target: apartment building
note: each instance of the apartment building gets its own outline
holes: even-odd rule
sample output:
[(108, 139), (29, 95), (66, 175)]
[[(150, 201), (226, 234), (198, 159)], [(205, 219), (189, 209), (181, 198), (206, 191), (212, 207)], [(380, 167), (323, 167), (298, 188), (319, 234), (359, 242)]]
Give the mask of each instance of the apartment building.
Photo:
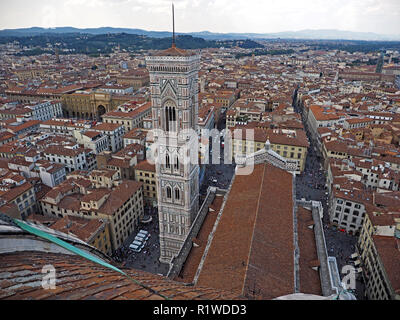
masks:
[(110, 235), (112, 250), (117, 250), (123, 243), (136, 229), (144, 213), (143, 208), (143, 188), (141, 183), (134, 181), (127, 180), (123, 181), (116, 187), (112, 189), (104, 188), (93, 189), (91, 181), (80, 178), (78, 179), (71, 178), (56, 188), (47, 193), (40, 201), (44, 215), (58, 217), (62, 218), (71, 216), (95, 220), (107, 221)]
[(121, 178), (118, 171), (114, 170), (104, 169), (100, 170), (94, 170), (90, 173), (88, 177), (95, 188), (106, 188), (110, 189), (116, 186), (120, 183)]
[(108, 222), (100, 219), (94, 220), (71, 216), (67, 216), (62, 218), (48, 217), (36, 214), (29, 217), (28, 221), (38, 224), (44, 225), (49, 228), (77, 238), (92, 246), (108, 256), (112, 256), (112, 248), (110, 235), (109, 231)]
[(215, 120), (215, 108), (212, 106), (205, 106), (199, 109), (199, 118), (198, 125), (199, 133), (201, 134), (205, 134), (206, 130), (210, 130), (210, 131), (214, 129), (216, 123)]
[(44, 101), (31, 104), (25, 105), (24, 108), (30, 111), (22, 116), (17, 116), (18, 119), (20, 117), (26, 121), (32, 120), (45, 121), (62, 116), (62, 103), (58, 101)]
[(8, 168), (19, 173), (26, 178), (40, 178), (43, 184), (47, 185), (49, 187), (54, 187), (58, 185), (66, 179), (66, 172), (64, 164), (51, 163), (50, 161), (37, 158), (32, 159), (26, 156), (25, 158), (21, 157), (14, 157), (8, 161)]
[(37, 210), (36, 197), (34, 187), (31, 183), (27, 181), (24, 177), (20, 175), (5, 169), (1, 169), (0, 186), (0, 204), (14, 204), (17, 206), (19, 214), (18, 219), (24, 219)]
[(107, 85), (105, 86), (99, 87), (98, 90), (101, 91), (111, 94), (124, 95), (128, 94), (132, 94), (134, 90), (132, 86), (126, 85)]
[(399, 275), (400, 255), (400, 213), (394, 213), (375, 210), (377, 211), (367, 213), (357, 245), (357, 249), (359, 256), (359, 260), (366, 289), (365, 292), (367, 298), (371, 300), (400, 300), (400, 279)]
[(101, 153), (96, 156), (97, 166), (98, 169), (109, 169), (118, 171), (121, 178), (124, 179), (134, 180), (135, 178), (134, 168), (137, 164), (139, 160), (144, 160), (144, 147), (140, 145), (136, 144), (132, 144), (127, 146), (122, 150), (115, 154), (110, 153), (112, 152), (106, 151)]
[(151, 206), (154, 206), (154, 204), (157, 204), (157, 200), (156, 173), (156, 169), (154, 164), (151, 164), (145, 160), (138, 163), (135, 167), (135, 180), (143, 184), (143, 195), (145, 203)]
[(329, 209), (330, 220), (331, 224), (345, 230), (347, 233), (354, 234), (360, 234), (366, 214), (368, 204), (372, 204), (372, 194), (363, 192), (359, 190), (350, 190), (346, 191), (336, 190), (332, 190), (331, 195)]
[(149, 134), (147, 130), (139, 129), (141, 128), (138, 128), (134, 129), (125, 134), (123, 138), (124, 142), (124, 147), (126, 147), (131, 144), (137, 144), (145, 146), (146, 142), (147, 135)]
[(123, 125), (125, 129), (125, 132), (128, 132), (135, 128), (143, 128), (143, 120), (151, 115), (151, 103), (145, 103), (139, 104), (135, 102), (128, 102), (118, 107), (117, 110), (106, 113), (102, 117), (104, 123), (117, 124)]
[(367, 128), (371, 126), (374, 122), (375, 121), (369, 118), (353, 118), (351, 119), (346, 119), (344, 122), (344, 128), (348, 130), (353, 129), (363, 128)]
[(104, 151), (110, 150), (109, 149), (109, 140), (108, 136), (100, 132), (87, 130), (88, 131), (82, 131), (74, 130), (73, 133), (74, 137), (79, 144), (84, 146), (86, 148), (92, 150), (94, 154), (98, 154)]
[(16, 140), (17, 136), (15, 134), (8, 132), (0, 132), (0, 146), (1, 146), (8, 143), (13, 141)]
[(315, 140), (318, 134), (317, 129), (325, 127), (332, 128), (339, 124), (343, 125), (345, 120), (345, 115), (340, 113), (336, 110), (330, 107), (317, 105), (311, 105), (309, 108), (307, 122), (310, 129)]
[(46, 159), (51, 162), (65, 165), (67, 173), (72, 172), (76, 170), (87, 170), (88, 166), (86, 160), (86, 151), (84, 148), (80, 148), (76, 143), (76, 145), (56, 146), (50, 146), (45, 149), (43, 153)]
[(7, 130), (9, 132), (13, 134), (18, 136), (22, 136), (23, 134), (36, 132), (40, 127), (41, 122), (37, 120), (19, 121), (14, 121), (11, 119), (5, 123), (3, 123), (3, 128)]
[(150, 80), (149, 72), (145, 69), (141, 69), (139, 70), (135, 70), (131, 72), (121, 74), (121, 75), (117, 76), (117, 83), (123, 85), (128, 85), (133, 86), (134, 90), (137, 90), (149, 84)]
[[(288, 160), (296, 161), (298, 164), (297, 172), (300, 173), (304, 171), (305, 167), (309, 144), (307, 137), (304, 131), (300, 130), (261, 129), (261, 128), (248, 127), (250, 136), (247, 136), (246, 127), (240, 126), (231, 129), (232, 137), (232, 147), (233, 156), (247, 154), (247, 155), (263, 150), (268, 140), (272, 150), (281, 156)], [(254, 141), (253, 138), (253, 131), (254, 133)]]
[(123, 148), (123, 136), (125, 132), (124, 126), (121, 124), (103, 123), (95, 126), (91, 128), (91, 131), (102, 133), (108, 137), (108, 144), (109, 148), (108, 150), (113, 152), (113, 153), (117, 152)]

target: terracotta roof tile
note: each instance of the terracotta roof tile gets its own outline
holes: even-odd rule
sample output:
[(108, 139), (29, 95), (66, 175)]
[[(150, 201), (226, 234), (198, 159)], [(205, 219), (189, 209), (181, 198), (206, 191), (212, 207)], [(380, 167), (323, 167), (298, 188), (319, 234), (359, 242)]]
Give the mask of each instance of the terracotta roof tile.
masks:
[(293, 218), (292, 175), (285, 171), (267, 164), (255, 165), (254, 172), (249, 176), (237, 176), (234, 183), (199, 278), (198, 284), (240, 293), (247, 297), (269, 299), (289, 294), (294, 292), (294, 271)]

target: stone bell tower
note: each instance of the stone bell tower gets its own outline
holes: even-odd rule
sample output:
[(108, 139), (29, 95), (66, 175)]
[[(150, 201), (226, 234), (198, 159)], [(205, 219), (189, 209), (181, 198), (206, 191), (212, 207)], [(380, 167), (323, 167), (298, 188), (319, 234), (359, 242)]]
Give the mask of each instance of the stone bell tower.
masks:
[[(175, 44), (175, 25), (171, 48), (146, 57), (146, 62), (150, 77), (154, 139), (157, 149), (155, 154), (160, 232), (160, 262), (169, 263), (174, 256), (178, 254), (199, 210), (199, 170), (197, 149), (198, 137), (193, 133), (197, 133), (198, 125), (198, 73), (200, 69), (200, 55), (177, 48)], [(188, 134), (191, 129), (193, 134)]]

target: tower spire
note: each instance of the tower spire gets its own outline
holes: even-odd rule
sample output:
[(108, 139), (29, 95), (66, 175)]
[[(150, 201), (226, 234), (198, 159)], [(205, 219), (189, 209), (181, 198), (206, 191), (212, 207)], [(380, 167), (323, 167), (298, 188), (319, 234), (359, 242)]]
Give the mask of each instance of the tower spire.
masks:
[(173, 32), (172, 47), (174, 48), (176, 47), (175, 38), (175, 25), (174, 10), (174, 4), (172, 4), (172, 8), (173, 24)]

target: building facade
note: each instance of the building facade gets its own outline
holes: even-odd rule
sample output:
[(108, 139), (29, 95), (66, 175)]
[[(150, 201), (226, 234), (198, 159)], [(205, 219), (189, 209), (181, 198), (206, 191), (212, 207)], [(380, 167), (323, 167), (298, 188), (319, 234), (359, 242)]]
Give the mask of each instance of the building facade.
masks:
[(186, 130), (198, 131), (198, 73), (200, 69), (200, 56), (177, 48), (174, 46), (153, 56), (146, 57), (146, 62), (150, 75), (150, 83), (152, 99), (152, 111), (154, 136), (157, 147), (156, 167), (160, 236), (160, 262), (169, 263), (173, 257), (177, 255), (191, 227), (198, 212), (199, 204), (199, 165), (186, 160), (194, 155), (198, 157), (197, 151), (193, 152), (195, 144), (199, 142), (197, 135), (189, 135)]
[(149, 163), (148, 161), (144, 160), (137, 164), (135, 168), (135, 180), (143, 184), (143, 194), (144, 202), (148, 205), (152, 206), (157, 203), (157, 199), (158, 199), (157, 195), (156, 180), (156, 174), (155, 165)]
[(400, 251), (398, 247), (400, 236), (400, 223), (399, 214), (387, 214), (379, 212), (372, 212), (366, 215), (360, 236), (357, 243), (357, 250), (359, 254), (359, 261), (361, 264), (363, 277), (366, 288), (365, 293), (367, 298), (371, 300), (400, 300), (398, 270), (398, 263), (400, 256)]

